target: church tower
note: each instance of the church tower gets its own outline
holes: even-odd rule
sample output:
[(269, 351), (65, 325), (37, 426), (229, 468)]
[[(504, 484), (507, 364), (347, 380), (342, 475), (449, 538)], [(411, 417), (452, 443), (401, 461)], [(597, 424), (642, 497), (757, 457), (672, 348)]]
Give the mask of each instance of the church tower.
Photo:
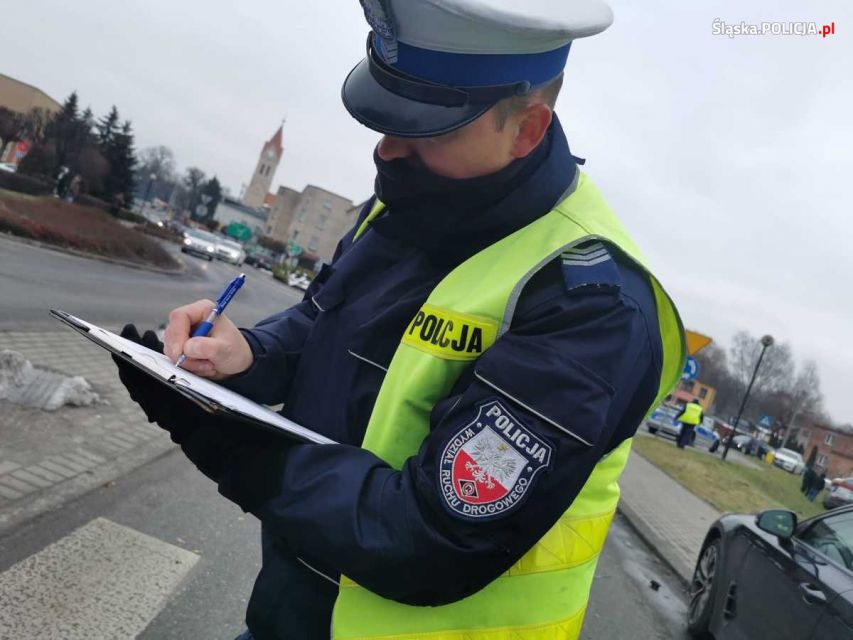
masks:
[(270, 190), (275, 173), (283, 154), (282, 139), (282, 124), (272, 138), (264, 144), (254, 173), (243, 197), (243, 205), (255, 208), (261, 208)]

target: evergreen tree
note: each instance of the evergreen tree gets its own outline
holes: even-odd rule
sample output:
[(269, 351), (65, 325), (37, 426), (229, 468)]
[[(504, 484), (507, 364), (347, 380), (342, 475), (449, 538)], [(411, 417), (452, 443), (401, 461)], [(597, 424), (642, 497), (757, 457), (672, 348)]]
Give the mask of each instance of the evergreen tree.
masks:
[(112, 146), (119, 131), (119, 121), (120, 117), (117, 109), (114, 104), (109, 113), (100, 120), (98, 122), (96, 126), (98, 143), (104, 155), (108, 155), (107, 150)]
[(58, 115), (58, 120), (64, 120), (69, 122), (73, 122), (79, 120), (78, 109), (78, 96), (75, 90), (73, 91), (64, 102)]
[(103, 199), (110, 201), (114, 198), (116, 194), (122, 192), (120, 185), (119, 169), (121, 162), (117, 138), (119, 122), (119, 116), (117, 108), (113, 105), (109, 113), (98, 120), (95, 126), (95, 142), (102, 157), (106, 159), (108, 166), (108, 171), (100, 187), (97, 191), (97, 195)]
[(221, 186), (216, 176), (215, 176), (205, 183), (201, 189), (202, 196), (208, 196), (201, 199), (207, 208), (207, 218), (212, 219), (219, 203), (221, 202), (223, 195)]
[(54, 172), (62, 166), (72, 164), (89, 142), (90, 134), (79, 114), (78, 95), (73, 91), (63, 104), (59, 112), (53, 119), (46, 129), (46, 137), (49, 143), (53, 146), (55, 162)]
[(121, 128), (115, 135), (110, 158), (111, 172), (110, 177), (113, 191), (110, 195), (115, 196), (120, 194), (127, 205), (132, 201), (135, 184), (135, 178), (136, 156), (134, 148), (134, 137), (130, 120), (125, 122), (121, 126)]
[(80, 117), (81, 125), (81, 129), (86, 132), (87, 141), (89, 141), (93, 138), (96, 127), (95, 117), (92, 111), (91, 107), (87, 107)]

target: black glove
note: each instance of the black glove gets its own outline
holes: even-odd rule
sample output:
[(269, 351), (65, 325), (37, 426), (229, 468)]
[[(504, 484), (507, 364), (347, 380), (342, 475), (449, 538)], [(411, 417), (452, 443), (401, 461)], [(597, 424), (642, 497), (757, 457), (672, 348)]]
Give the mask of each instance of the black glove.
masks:
[[(210, 414), (169, 386), (144, 373), (123, 359), (114, 355), (113, 359), (118, 367), (120, 379), (128, 390), (132, 399), (140, 405), (150, 422), (155, 422), (168, 431), (173, 441), (180, 445), (187, 457), (206, 475), (219, 483), (233, 465), (239, 469), (243, 466), (252, 467), (258, 451), (269, 451), (282, 439), (232, 419)], [(163, 345), (152, 330), (140, 337), (135, 325), (129, 324), (121, 331), (121, 336), (162, 354)]]
[[(155, 422), (171, 433), (174, 441), (179, 443), (185, 434), (210, 418), (209, 414), (166, 384), (156, 380), (118, 356), (112, 355), (113, 359), (118, 368), (120, 380), (128, 390), (131, 398), (140, 405), (150, 422)], [(141, 338), (134, 324), (127, 324), (123, 329), (120, 335), (124, 338), (158, 352), (163, 353), (163, 345), (152, 330), (147, 331)]]

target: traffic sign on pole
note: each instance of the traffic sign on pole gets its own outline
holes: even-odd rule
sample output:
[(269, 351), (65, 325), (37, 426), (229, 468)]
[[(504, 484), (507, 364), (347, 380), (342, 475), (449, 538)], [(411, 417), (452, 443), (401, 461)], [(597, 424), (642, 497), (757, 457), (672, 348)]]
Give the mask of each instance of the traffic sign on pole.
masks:
[(684, 370), (682, 376), (682, 380), (689, 381), (695, 380), (699, 376), (700, 367), (699, 362), (691, 356), (689, 356), (686, 361)]
[(694, 355), (713, 341), (711, 338), (702, 334), (690, 330), (686, 330), (685, 332), (688, 355)]

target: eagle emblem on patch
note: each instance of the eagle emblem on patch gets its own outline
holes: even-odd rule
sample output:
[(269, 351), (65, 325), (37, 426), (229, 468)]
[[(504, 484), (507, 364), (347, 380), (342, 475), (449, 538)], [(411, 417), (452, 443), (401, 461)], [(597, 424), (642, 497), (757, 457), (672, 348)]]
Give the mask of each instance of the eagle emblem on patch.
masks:
[(383, 40), (390, 41), (395, 40), (395, 33), (390, 10), (382, 0), (359, 0), (368, 23), (375, 33), (379, 35)]
[(471, 519), (488, 519), (503, 515), (522, 503), (537, 473), (549, 465), (553, 449), (552, 445), (535, 435), (509, 412), (499, 399), (480, 405), (476, 418), (452, 436), (440, 455), (439, 480), (442, 497), (446, 505), (452, 512)]

